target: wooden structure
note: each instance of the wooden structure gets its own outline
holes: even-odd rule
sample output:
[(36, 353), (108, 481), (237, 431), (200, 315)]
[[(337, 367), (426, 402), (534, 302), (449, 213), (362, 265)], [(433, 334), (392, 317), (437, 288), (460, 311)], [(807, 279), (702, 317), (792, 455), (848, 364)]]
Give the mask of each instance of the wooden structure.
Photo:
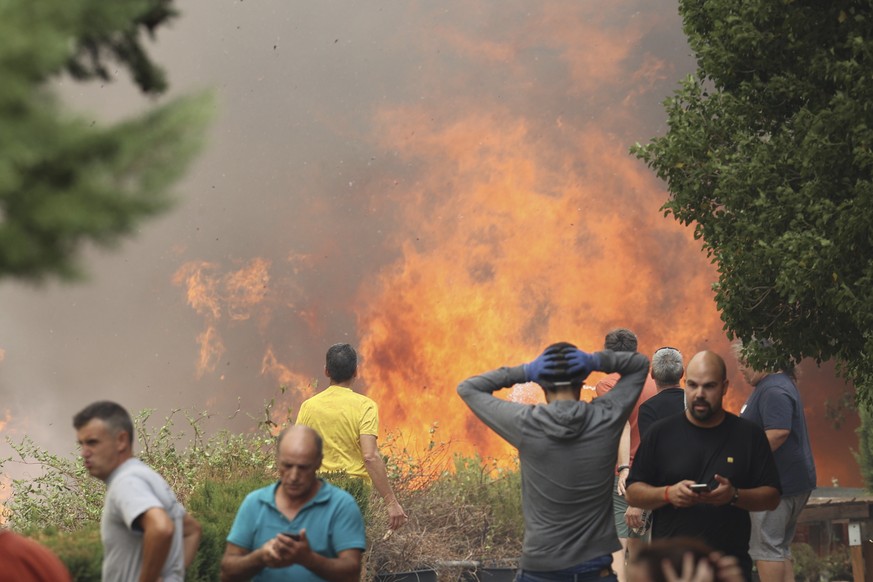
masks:
[(818, 488), (813, 492), (798, 521), (798, 528), (794, 543), (808, 543), (819, 556), (826, 556), (832, 553), (836, 548), (848, 546), (850, 552), (854, 582), (873, 582), (873, 495), (865, 490), (834, 487), (832, 488)]

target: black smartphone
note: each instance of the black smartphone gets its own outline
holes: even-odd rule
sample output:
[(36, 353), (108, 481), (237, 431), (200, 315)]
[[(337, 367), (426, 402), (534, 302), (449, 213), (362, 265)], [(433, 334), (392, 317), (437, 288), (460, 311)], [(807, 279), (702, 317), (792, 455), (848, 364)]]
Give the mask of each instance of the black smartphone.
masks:
[(300, 536), (298, 532), (281, 532), (282, 534), (283, 535), (288, 537), (296, 541), (300, 541)]

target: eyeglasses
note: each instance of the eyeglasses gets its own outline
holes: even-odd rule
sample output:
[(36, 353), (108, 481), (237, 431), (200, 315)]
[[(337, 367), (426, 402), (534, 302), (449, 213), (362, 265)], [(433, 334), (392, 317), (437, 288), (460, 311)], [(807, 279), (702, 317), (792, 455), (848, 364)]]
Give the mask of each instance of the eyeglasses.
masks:
[(656, 349), (654, 353), (656, 353), (660, 351), (669, 349), (670, 350), (674, 350), (681, 353), (677, 348), (670, 346), (663, 346)]

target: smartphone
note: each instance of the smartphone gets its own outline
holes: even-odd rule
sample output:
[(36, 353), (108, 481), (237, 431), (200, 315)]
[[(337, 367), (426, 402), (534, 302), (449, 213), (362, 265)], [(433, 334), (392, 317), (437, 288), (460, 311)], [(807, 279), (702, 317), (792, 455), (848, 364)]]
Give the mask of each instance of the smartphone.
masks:
[(689, 486), (692, 491), (698, 493), (707, 492), (711, 490), (708, 484), (702, 483), (694, 483)]
[(300, 541), (300, 536), (298, 532), (281, 532), (282, 534), (283, 535), (288, 537), (296, 541)]

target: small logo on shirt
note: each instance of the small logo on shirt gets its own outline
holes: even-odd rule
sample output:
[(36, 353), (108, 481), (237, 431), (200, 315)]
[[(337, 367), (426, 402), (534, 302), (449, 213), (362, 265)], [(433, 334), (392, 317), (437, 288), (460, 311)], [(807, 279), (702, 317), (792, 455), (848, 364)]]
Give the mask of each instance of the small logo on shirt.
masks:
[(730, 456), (728, 457), (727, 458), (727, 463), (731, 464), (734, 463), (734, 458)]

